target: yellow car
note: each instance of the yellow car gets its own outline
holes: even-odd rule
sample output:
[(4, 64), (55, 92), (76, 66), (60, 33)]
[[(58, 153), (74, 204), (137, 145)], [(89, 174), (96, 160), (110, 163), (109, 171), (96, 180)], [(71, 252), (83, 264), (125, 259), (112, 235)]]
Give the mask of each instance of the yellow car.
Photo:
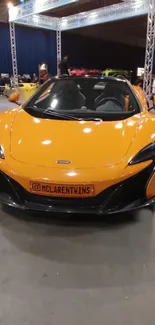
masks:
[(16, 88), (11, 88), (10, 86), (6, 86), (5, 88), (4, 95), (8, 97), (18, 91), (18, 92), (20, 96), (20, 100), (21, 102), (25, 102), (27, 100), (34, 94), (36, 90), (39, 86), (38, 84), (34, 83), (19, 83), (18, 88), (14, 89)]
[(152, 112), (148, 110), (146, 98), (140, 87), (132, 86), (128, 81), (109, 77), (61, 77), (49, 80), (22, 106), (0, 113), (0, 202), (7, 205), (25, 210), (36, 210), (53, 212), (99, 214), (99, 215), (115, 213), (151, 205), (155, 202), (155, 117)]
[(109, 76), (119, 78), (123, 77), (129, 80), (130, 80), (132, 75), (132, 71), (125, 70), (121, 69), (107, 69), (103, 71), (102, 75), (105, 76)]

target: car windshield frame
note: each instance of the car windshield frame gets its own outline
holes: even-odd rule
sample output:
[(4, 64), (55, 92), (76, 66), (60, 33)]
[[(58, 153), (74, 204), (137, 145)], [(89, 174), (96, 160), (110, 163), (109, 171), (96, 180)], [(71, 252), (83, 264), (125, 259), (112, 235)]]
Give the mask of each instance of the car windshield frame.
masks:
[[(87, 76), (81, 76), (83, 77), (75, 76), (63, 76), (52, 78), (45, 82), (31, 97), (22, 107), (27, 113), (35, 117), (50, 119), (59, 119), (70, 120), (85, 119), (94, 120), (99, 119), (107, 121), (123, 120), (135, 115), (141, 112), (141, 107), (137, 97), (132, 88), (131, 84), (126, 80), (112, 77), (96, 76), (91, 77)], [(134, 110), (128, 111), (116, 112), (110, 111), (112, 112), (98, 112), (94, 110), (89, 111), (89, 107), (86, 111), (77, 110), (79, 111), (73, 110), (61, 110), (53, 111), (52, 109), (48, 113), (47, 109), (39, 108), (34, 105), (44, 92), (53, 84), (59, 83), (59, 81), (68, 81), (73, 79), (77, 85), (83, 82), (91, 83), (95, 85), (100, 83), (105, 82), (120, 84), (125, 84), (126, 89), (128, 90), (130, 95), (131, 95), (134, 102)], [(54, 114), (51, 113), (54, 112)]]

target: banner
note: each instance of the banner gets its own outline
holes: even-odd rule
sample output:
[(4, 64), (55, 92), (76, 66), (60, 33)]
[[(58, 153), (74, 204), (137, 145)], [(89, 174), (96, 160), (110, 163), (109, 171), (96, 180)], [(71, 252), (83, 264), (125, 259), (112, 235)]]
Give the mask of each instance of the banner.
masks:
[(31, 0), (21, 5), (15, 6), (9, 9), (9, 21), (14, 21), (23, 18), (27, 16), (34, 15), (43, 12), (58, 8), (59, 7), (71, 4), (80, 1), (78, 0)]

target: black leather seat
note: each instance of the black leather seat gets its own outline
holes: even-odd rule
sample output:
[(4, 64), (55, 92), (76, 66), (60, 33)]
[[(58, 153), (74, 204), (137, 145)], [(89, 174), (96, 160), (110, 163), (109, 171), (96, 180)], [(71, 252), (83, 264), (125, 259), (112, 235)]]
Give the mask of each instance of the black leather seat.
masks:
[(81, 107), (85, 105), (86, 100), (84, 95), (79, 91), (78, 87), (75, 82), (71, 81), (63, 81), (65, 82), (59, 83), (59, 89), (54, 89), (52, 90), (56, 92), (56, 97), (58, 101), (58, 105), (56, 106), (56, 110), (66, 110), (81, 109)]
[[(125, 94), (122, 93), (124, 93), (123, 88), (121, 90), (121, 86), (113, 83), (108, 83), (110, 84), (107, 84), (104, 90), (95, 100), (95, 107), (97, 111), (102, 111), (111, 112), (116, 111), (120, 112), (125, 111)], [(111, 99), (113, 98), (114, 100)]]

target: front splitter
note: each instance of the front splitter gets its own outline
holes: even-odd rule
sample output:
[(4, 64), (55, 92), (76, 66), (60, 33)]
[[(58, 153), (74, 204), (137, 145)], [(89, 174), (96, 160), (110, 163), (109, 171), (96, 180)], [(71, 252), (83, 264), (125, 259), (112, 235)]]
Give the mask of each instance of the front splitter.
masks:
[(119, 213), (123, 213), (129, 211), (131, 211), (144, 208), (151, 206), (155, 203), (155, 197), (152, 198), (146, 201), (142, 202), (139, 200), (136, 201), (131, 204), (124, 207), (112, 209), (104, 210), (104, 206), (96, 207), (98, 208), (91, 206), (93, 207), (88, 208), (84, 207), (78, 207), (73, 208), (61, 206), (49, 205), (44, 205), (39, 203), (35, 203), (26, 201), (23, 203), (14, 201), (12, 197), (4, 193), (0, 193), (0, 203), (11, 207), (25, 211), (33, 211), (55, 213), (77, 214), (90, 214), (103, 215), (107, 215)]

